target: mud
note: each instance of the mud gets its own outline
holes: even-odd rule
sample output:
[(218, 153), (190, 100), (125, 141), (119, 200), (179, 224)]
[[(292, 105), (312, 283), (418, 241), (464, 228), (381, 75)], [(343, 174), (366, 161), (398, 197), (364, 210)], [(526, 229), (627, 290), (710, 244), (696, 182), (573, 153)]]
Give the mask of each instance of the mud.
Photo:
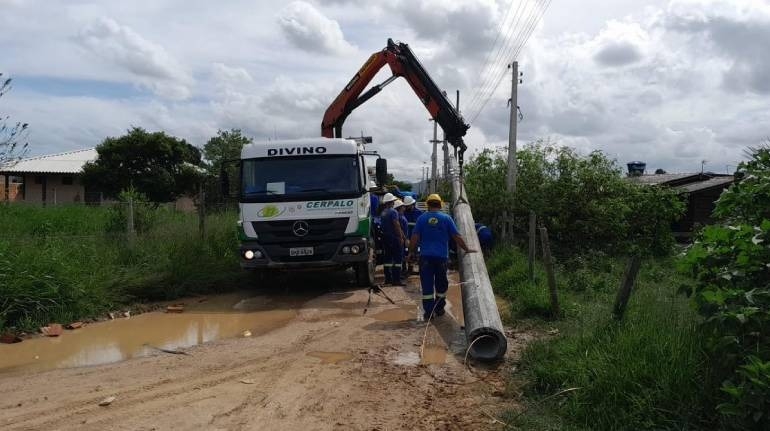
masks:
[(127, 359), (157, 354), (163, 350), (175, 351), (216, 340), (241, 336), (245, 333), (257, 336), (285, 325), (296, 317), (298, 305), (280, 299), (261, 297), (242, 298), (238, 295), (224, 295), (200, 302), (195, 301), (186, 306), (187, 312), (180, 314), (153, 312), (131, 317), (96, 323), (71, 331), (65, 331), (60, 337), (38, 337), (14, 345), (0, 345), (0, 372), (25, 371), (42, 371), (51, 369), (90, 366), (119, 362)]
[(420, 363), (425, 365), (432, 364), (443, 364), (446, 362), (447, 354), (447, 350), (445, 346), (441, 345), (426, 345), (422, 351), (421, 359)]
[(415, 307), (403, 307), (401, 308), (396, 308), (388, 309), (372, 315), (371, 317), (378, 320), (382, 321), (391, 322), (399, 322), (406, 321), (415, 320), (417, 313)]
[[(210, 429), (245, 430), (273, 429), (332, 430), (501, 430), (497, 417), (503, 412), (520, 409), (514, 400), (502, 398), (510, 368), (486, 368), (483, 383), (463, 362), (466, 343), (458, 318), (460, 314), (459, 286), (450, 289), (448, 312), (431, 322), (415, 322), (421, 293), (415, 276), (406, 288), (387, 288), (397, 306), (377, 296), (366, 315), (362, 313), (369, 297), (367, 290), (353, 288), (349, 281), (327, 275), (275, 281), (273, 287), (258, 285), (250, 293), (186, 299), (184, 314), (151, 313), (66, 331), (60, 338), (27, 340), (17, 345), (0, 345), (0, 360), (7, 373), (0, 373), (0, 430), (58, 429), (63, 430), (187, 430)], [(509, 342), (511, 358), (529, 341), (525, 332), (517, 332)], [(155, 349), (183, 350), (188, 354), (168, 354)], [(114, 363), (77, 368), (43, 369), (103, 363)], [(116, 397), (108, 407), (98, 406), (102, 399)]]
[(349, 353), (341, 352), (310, 352), (306, 355), (313, 357), (321, 359), (321, 363), (326, 364), (335, 364), (339, 362), (346, 361), (352, 359), (353, 355)]

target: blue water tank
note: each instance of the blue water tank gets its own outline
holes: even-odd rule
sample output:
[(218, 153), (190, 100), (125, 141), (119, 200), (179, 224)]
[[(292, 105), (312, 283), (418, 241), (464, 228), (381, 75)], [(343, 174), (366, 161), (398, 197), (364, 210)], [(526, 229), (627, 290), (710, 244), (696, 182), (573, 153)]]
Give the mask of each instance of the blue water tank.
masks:
[(633, 161), (627, 163), (628, 169), (628, 176), (640, 176), (644, 174), (646, 167), (646, 163), (641, 161)]

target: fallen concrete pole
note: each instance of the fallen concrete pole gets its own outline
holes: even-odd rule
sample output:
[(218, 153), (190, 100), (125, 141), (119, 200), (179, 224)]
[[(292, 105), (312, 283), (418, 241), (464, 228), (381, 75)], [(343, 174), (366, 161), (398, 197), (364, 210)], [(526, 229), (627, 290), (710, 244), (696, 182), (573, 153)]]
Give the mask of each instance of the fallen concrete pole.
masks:
[(458, 249), (459, 265), (462, 284), (461, 287), (465, 330), (470, 349), (470, 354), (474, 359), (490, 361), (502, 358), (507, 350), (507, 342), (484, 259), (476, 231), (475, 224), (467, 198), (459, 177), (456, 159), (452, 158), (452, 209), (455, 221), (461, 234), (470, 249), (479, 251), (475, 253), (466, 253)]

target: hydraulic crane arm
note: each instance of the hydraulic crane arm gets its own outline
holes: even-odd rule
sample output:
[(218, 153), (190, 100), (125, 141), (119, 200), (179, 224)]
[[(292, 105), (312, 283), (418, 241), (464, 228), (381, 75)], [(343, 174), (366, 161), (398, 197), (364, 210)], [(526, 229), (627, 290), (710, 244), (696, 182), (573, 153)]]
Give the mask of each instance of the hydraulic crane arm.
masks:
[[(342, 136), (342, 127), (349, 114), (355, 109), (378, 93), (386, 86), (399, 77), (404, 77), (432, 117), (444, 130), (447, 141), (458, 150), (459, 163), (462, 168), (463, 154), (466, 149), (463, 139), (469, 126), (428, 74), (406, 43), (395, 43), (392, 39), (388, 39), (387, 47), (371, 55), (365, 63), (326, 110), (322, 124), (322, 136), (330, 138)], [(374, 77), (387, 63), (393, 75), (382, 83), (374, 86), (362, 94), (364, 90)]]

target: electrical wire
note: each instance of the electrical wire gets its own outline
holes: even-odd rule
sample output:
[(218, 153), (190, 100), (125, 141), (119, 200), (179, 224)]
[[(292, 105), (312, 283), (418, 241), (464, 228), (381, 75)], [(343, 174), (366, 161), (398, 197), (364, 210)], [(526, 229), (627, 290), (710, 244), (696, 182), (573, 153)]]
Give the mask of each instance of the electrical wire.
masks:
[[(522, 33), (524, 36), (519, 45), (513, 44), (517, 47), (512, 51), (514, 56), (509, 58), (516, 59), (521, 51), (528, 41), (553, 0), (543, 0), (543, 6), (539, 14), (534, 15), (534, 19), (531, 20), (526, 28), (526, 32)], [(503, 69), (498, 78), (491, 91), (478, 109), (472, 117), (471, 124), (476, 120), (489, 102), (505, 76), (506, 69)]]
[(523, 6), (515, 15), (510, 25), (509, 30), (505, 37), (505, 41), (499, 48), (491, 64), (492, 68), (489, 72), (482, 75), (484, 80), (477, 93), (477, 97), (474, 103), (472, 113), (481, 104), (494, 85), (498, 73), (496, 72), (511, 61), (507, 58), (507, 54), (520, 38), (522, 31), (520, 27), (520, 23), (525, 23), (529, 21), (536, 10), (536, 3), (532, 3), (528, 1), (521, 1), (518, 6)]
[[(496, 35), (495, 40), (489, 50), (483, 64), (484, 65), (479, 76), (483, 78), (487, 75), (487, 70), (493, 65), (492, 56), (495, 51), (499, 52), (506, 42), (508, 35), (506, 35), (503, 39), (499, 48), (497, 44), (500, 39), (500, 35), (503, 34), (504, 27), (513, 8), (513, 4), (515, 0), (510, 0), (505, 14), (499, 25)], [(473, 105), (478, 97), (481, 86), (479, 87), (471, 99), (468, 105), (469, 107)], [(514, 19), (518, 14), (523, 1), (519, 1), (514, 15)]]
[[(517, 48), (521, 44), (525, 34), (531, 26), (537, 14), (537, 2), (534, 7), (525, 13), (525, 16), (523, 28), (518, 32), (513, 40), (501, 54), (502, 63), (498, 68), (499, 71), (489, 77), (486, 85), (482, 93), (482, 99), (480, 99), (478, 104), (474, 106), (474, 113), (480, 109), (480, 105), (484, 105), (494, 93), (498, 86), (502, 76), (504, 76), (511, 57), (510, 56)], [(546, 0), (540, 0), (539, 6)]]

